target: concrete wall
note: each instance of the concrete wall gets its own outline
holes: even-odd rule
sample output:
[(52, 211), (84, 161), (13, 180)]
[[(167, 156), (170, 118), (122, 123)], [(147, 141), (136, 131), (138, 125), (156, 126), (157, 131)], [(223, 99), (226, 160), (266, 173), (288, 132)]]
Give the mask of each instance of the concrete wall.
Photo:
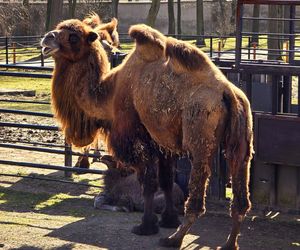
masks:
[[(120, 32), (127, 32), (129, 26), (133, 24), (140, 23), (145, 23), (148, 12), (151, 4), (148, 2), (141, 3), (139, 2), (134, 2), (130, 3), (119, 3), (119, 10)], [(183, 1), (182, 4), (182, 28), (183, 34), (196, 34), (196, 1)], [(210, 1), (204, 1), (204, 19), (205, 33), (208, 34), (215, 33), (216, 31), (214, 23), (212, 20), (214, 3)], [(161, 2), (160, 9), (157, 18), (155, 27), (164, 33), (168, 33), (168, 17), (167, 2)], [(175, 1), (175, 6), (174, 11), (176, 20), (177, 7)]]
[[(46, 4), (30, 4), (30, 13), (26, 15), (26, 10), (19, 4), (6, 4), (0, 3), (0, 35), (31, 35), (44, 33), (46, 9)], [(235, 32), (235, 25), (230, 25), (229, 21), (232, 14), (231, 5), (231, 1), (226, 1), (224, 21), (220, 14), (220, 8), (218, 2), (205, 0), (204, 3), (204, 26), (206, 35), (227, 35)], [(132, 24), (145, 23), (150, 6), (151, 2), (134, 1), (130, 2), (119, 2), (119, 31), (123, 33), (127, 33), (128, 29)], [(196, 2), (187, 0), (182, 2), (182, 30), (183, 34), (196, 34)], [(99, 4), (77, 4), (76, 17), (81, 18), (91, 11), (99, 13), (104, 20), (108, 20), (111, 16), (111, 2), (103, 2)], [(168, 19), (167, 2), (163, 1), (161, 4), (155, 27), (164, 33), (168, 33)], [(246, 16), (252, 16), (252, 12), (253, 6), (247, 4), (244, 12)], [(267, 21), (260, 21), (260, 32), (266, 32), (267, 28)], [(268, 11), (267, 6), (261, 6), (261, 16), (266, 18)], [(251, 31), (251, 21), (244, 21), (245, 31)], [(67, 10), (67, 4), (64, 7), (64, 19), (68, 19)], [(28, 24), (24, 25), (25, 15), (29, 16)], [(175, 20), (176, 18), (177, 9), (176, 4), (176, 0), (174, 4), (175, 10)], [(298, 7), (296, 11), (299, 17), (300, 10)], [(296, 28), (300, 29), (300, 23), (298, 23)]]

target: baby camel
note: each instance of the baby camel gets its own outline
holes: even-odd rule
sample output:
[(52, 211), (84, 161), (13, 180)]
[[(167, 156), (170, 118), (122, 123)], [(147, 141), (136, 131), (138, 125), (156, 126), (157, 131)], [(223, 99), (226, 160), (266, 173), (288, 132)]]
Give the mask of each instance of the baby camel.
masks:
[[(84, 146), (92, 142), (99, 128), (106, 134), (108, 146), (115, 158), (135, 167), (143, 187), (144, 203), (144, 214), (141, 224), (133, 228), (132, 232), (141, 235), (157, 234), (159, 225), (163, 227), (177, 227), (179, 223), (178, 216), (173, 205), (172, 194), (173, 179), (172, 174), (173, 154), (184, 154), (189, 156), (192, 166), (189, 187), (189, 197), (185, 204), (185, 217), (175, 233), (159, 241), (162, 246), (179, 247), (185, 235), (197, 218), (205, 212), (205, 196), (208, 180), (211, 174), (211, 165), (213, 156), (219, 144), (223, 143), (227, 160), (231, 171), (233, 192), (234, 196), (231, 211), (233, 222), (232, 230), (226, 243), (221, 249), (238, 249), (237, 240), (241, 224), (246, 213), (250, 208), (249, 191), (249, 170), (252, 153), (252, 117), (249, 103), (242, 91), (229, 82), (226, 78), (202, 51), (185, 42), (166, 37), (156, 30), (144, 25), (135, 25), (130, 28), (129, 35), (136, 40), (136, 46), (121, 65), (109, 71), (107, 55), (98, 40), (98, 36), (92, 28), (80, 21), (72, 19), (60, 23), (56, 29), (46, 34), (41, 43), (45, 54), (52, 54), (55, 61), (55, 68), (52, 81), (52, 103), (65, 135), (69, 142), (79, 146)], [(159, 223), (153, 209), (153, 197), (159, 183), (165, 195), (166, 205)]]

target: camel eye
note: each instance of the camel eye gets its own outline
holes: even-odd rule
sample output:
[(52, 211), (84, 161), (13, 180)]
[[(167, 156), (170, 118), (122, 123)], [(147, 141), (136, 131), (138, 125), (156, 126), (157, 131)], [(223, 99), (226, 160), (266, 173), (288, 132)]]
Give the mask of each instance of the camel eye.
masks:
[(72, 44), (76, 44), (80, 39), (76, 34), (71, 34), (69, 37), (69, 42)]

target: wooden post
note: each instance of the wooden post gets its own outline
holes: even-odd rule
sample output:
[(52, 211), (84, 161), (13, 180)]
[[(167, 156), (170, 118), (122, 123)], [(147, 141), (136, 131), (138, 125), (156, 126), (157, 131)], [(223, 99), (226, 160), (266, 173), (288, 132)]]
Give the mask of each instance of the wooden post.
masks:
[(13, 64), (17, 63), (16, 62), (16, 46), (15, 42), (12, 43), (13, 57)]
[[(65, 143), (65, 166), (70, 167), (72, 167), (72, 152), (71, 145), (69, 145), (66, 141)], [(69, 171), (65, 171), (65, 172), (64, 176), (67, 177), (71, 177), (72, 175), (73, 174)]]
[(42, 48), (41, 50), (41, 66), (44, 67), (44, 56), (42, 52)]
[(256, 42), (251, 43), (253, 44), (253, 60), (256, 60), (256, 56), (257, 44)]
[(251, 37), (248, 37), (248, 60), (252, 59), (251, 58), (250, 55), (251, 53), (250, 54), (251, 50), (250, 47), (251, 49)]
[(218, 45), (218, 58), (222, 57), (221, 56), (221, 41), (219, 38)]
[(10, 63), (9, 62), (9, 55), (8, 51), (9, 53), (8, 46), (8, 39), (7, 35), (5, 39), (5, 43), (6, 57), (6, 64)]
[(289, 41), (286, 41), (285, 46), (286, 53), (285, 54), (285, 62), (288, 63), (289, 61), (289, 51), (288, 53), (289, 47)]

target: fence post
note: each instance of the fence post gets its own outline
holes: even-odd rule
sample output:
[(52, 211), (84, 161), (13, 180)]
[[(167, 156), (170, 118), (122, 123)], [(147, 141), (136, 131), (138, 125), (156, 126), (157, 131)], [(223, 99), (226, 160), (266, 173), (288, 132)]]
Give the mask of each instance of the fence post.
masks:
[(220, 60), (221, 54), (221, 41), (219, 38), (218, 45), (218, 57)]
[(9, 62), (9, 58), (8, 54), (9, 56), (8, 51), (8, 38), (6, 35), (5, 42), (6, 56), (6, 64), (10, 63)]
[[(69, 145), (66, 141), (65, 143), (65, 166), (70, 167), (72, 167), (72, 150), (71, 145)], [(73, 174), (69, 171), (65, 171), (65, 172), (64, 176), (67, 177), (71, 177), (72, 175)]]
[(42, 48), (41, 50), (41, 66), (44, 67), (44, 56), (42, 52)]
[(251, 38), (249, 35), (248, 40), (248, 60), (252, 59), (251, 58), (250, 54), (251, 56)]
[(213, 56), (213, 39), (211, 35), (210, 37), (210, 58), (214, 57)]
[(12, 43), (13, 57), (13, 64), (17, 63), (16, 62), (16, 46), (15, 42)]
[(256, 60), (257, 44), (256, 42), (251, 43), (253, 44), (253, 59)]

